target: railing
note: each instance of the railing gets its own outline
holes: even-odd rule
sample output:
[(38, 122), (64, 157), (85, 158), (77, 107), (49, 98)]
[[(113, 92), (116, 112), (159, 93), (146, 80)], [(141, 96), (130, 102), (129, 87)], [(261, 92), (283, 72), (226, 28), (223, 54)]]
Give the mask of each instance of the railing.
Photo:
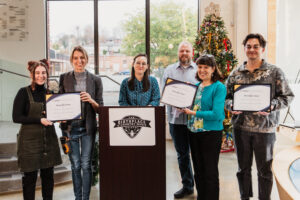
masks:
[[(120, 85), (121, 78), (126, 78), (124, 77), (113, 77), (113, 78), (107, 75), (96, 75), (102, 78), (102, 82), (104, 86), (103, 89), (104, 96), (103, 94), (104, 101), (106, 105), (118, 105), (118, 97)], [(59, 76), (50, 76), (49, 79), (49, 89), (55, 93), (57, 93), (59, 90)], [(8, 73), (16, 76), (17, 77), (23, 77), (27, 79), (31, 79), (29, 78), (31, 77), (20, 73), (15, 72), (5, 69), (1, 68), (1, 65), (0, 67), (0, 74), (4, 73)]]
[(300, 82), (300, 78), (299, 77), (300, 73), (300, 69), (299, 69), (296, 76), (295, 83), (295, 84), (299, 84)]
[(6, 72), (7, 73), (13, 74), (19, 76), (27, 78), (31, 78), (29, 76), (14, 72), (0, 68), (0, 73)]
[[(0, 73), (6, 72), (12, 74), (23, 77), (28, 78), (30, 78), (30, 76), (25, 75), (18, 73), (14, 72), (4, 69), (0, 68)], [(97, 75), (97, 76), (106, 78), (110, 80), (118, 85), (120, 85), (120, 83), (112, 78), (106, 75)], [(52, 76), (48, 77), (52, 80), (53, 80), (57, 82), (59, 78), (59, 76)]]
[(98, 76), (107, 78), (112, 81), (119, 85), (121, 84), (112, 78), (106, 75), (98, 75)]
[[(112, 78), (106, 75), (97, 75), (97, 76), (106, 78), (119, 85), (120, 85), (120, 83)], [(54, 80), (52, 79), (54, 79), (58, 80), (59, 78), (59, 76), (50, 76), (50, 79)]]
[[(1, 75), (4, 71), (5, 72), (19, 76), (27, 78), (30, 78), (30, 76), (25, 75), (18, 73), (14, 72), (4, 69), (0, 68), (0, 73)], [(120, 85), (120, 83), (112, 78), (106, 75), (97, 75), (97, 76), (106, 78), (110, 80), (118, 85)], [(58, 82), (59, 76), (50, 76), (49, 78), (54, 81)]]

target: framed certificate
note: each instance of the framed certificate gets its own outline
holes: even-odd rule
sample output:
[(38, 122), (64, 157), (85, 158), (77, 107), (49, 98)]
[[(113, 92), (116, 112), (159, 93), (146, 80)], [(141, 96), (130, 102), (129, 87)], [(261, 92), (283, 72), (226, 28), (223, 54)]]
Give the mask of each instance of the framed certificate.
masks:
[(165, 86), (163, 90), (162, 95), (160, 102), (169, 105), (179, 108), (182, 108), (191, 107), (193, 103), (198, 87), (196, 85), (180, 81), (174, 79), (168, 78), (166, 81)]
[(81, 119), (81, 106), (80, 93), (65, 93), (63, 94), (46, 94), (46, 118), (51, 121), (63, 121), (68, 120)]
[(271, 84), (239, 84), (241, 85), (235, 84), (233, 90), (233, 110), (236, 111), (247, 111), (254, 112), (261, 111), (270, 112), (271, 102), (271, 88), (272, 90)]

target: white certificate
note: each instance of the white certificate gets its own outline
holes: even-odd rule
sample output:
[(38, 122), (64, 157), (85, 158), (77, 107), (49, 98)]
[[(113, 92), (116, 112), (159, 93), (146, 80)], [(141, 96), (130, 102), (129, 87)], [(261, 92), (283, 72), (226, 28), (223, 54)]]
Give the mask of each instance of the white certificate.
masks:
[(250, 111), (254, 112), (261, 111), (269, 112), (270, 111), (271, 101), (271, 84), (243, 84), (241, 85), (234, 85), (233, 107), (234, 112), (235, 111)]
[(46, 97), (46, 118), (51, 121), (63, 121), (68, 120), (81, 119), (81, 108), (80, 93), (66, 93), (62, 94), (47, 94)]
[(182, 108), (191, 107), (193, 103), (198, 87), (198, 86), (180, 81), (174, 79), (168, 78), (165, 85), (160, 102), (169, 105), (179, 108)]

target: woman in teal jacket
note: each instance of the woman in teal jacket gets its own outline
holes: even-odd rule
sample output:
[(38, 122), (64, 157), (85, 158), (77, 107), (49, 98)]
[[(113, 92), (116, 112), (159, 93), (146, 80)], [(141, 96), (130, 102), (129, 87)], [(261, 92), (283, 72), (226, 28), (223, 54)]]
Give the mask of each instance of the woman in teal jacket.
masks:
[(217, 68), (215, 60), (212, 55), (202, 55), (196, 62), (198, 69), (195, 77), (199, 80), (197, 93), (191, 110), (187, 108), (183, 110), (188, 116), (188, 122), (187, 126), (190, 131), (189, 136), (192, 158), (194, 169), (194, 177), (198, 195), (197, 199), (206, 200), (215, 200), (219, 199), (219, 178), (218, 167), (219, 155), (221, 147), (223, 125), (223, 121), (225, 117), (224, 110), (224, 105), (226, 94), (226, 87), (219, 81), (221, 77)]

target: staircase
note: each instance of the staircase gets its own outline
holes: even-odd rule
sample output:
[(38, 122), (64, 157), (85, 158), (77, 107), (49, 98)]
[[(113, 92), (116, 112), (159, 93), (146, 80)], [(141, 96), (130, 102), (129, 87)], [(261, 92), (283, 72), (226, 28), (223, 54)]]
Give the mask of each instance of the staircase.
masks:
[[(22, 190), (22, 174), (18, 171), (16, 152), (16, 134), (19, 130), (19, 126), (11, 122), (0, 122), (0, 139), (1, 137), (0, 144), (0, 194), (11, 192), (20, 191)], [(54, 178), (55, 184), (59, 184), (69, 182), (72, 180), (71, 172), (70, 167), (70, 163), (68, 157), (62, 153), (63, 164), (55, 167), (54, 172)], [(38, 177), (37, 188), (41, 186), (40, 180)], [(59, 130), (60, 129), (56, 129), (59, 136), (61, 134)]]

